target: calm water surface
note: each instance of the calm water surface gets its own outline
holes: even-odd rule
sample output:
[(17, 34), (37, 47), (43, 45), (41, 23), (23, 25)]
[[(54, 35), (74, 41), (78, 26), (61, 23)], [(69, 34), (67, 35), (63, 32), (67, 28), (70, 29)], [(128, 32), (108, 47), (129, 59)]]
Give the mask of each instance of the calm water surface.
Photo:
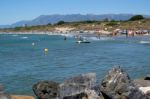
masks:
[[(51, 80), (61, 82), (67, 77), (83, 73), (93, 72), (97, 72), (97, 78), (98, 80), (102, 79), (107, 72), (115, 65), (120, 65), (124, 70), (128, 72), (131, 78), (137, 78), (142, 77), (150, 73), (150, 36), (141, 37), (127, 38), (123, 37), (111, 38), (102, 38), (98, 41), (95, 37), (87, 38), (92, 42), (88, 44), (76, 44), (74, 38), (68, 38), (65, 42), (62, 36), (35, 35), (7, 35), (1, 34), (0, 37), (0, 83), (4, 85), (7, 91), (13, 94), (26, 94), (33, 95), (32, 89), (32, 85), (37, 82), (43, 80)], [(48, 48), (49, 49), (48, 53), (43, 52), (44, 48)], [(33, 41), (35, 44), (35, 46), (32, 45)]]

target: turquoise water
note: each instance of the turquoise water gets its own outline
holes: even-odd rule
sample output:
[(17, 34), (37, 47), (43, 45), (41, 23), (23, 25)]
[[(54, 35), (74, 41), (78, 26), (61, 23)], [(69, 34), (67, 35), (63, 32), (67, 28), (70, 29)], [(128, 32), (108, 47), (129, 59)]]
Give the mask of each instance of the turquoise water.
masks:
[[(66, 78), (75, 75), (83, 73), (92, 72), (97, 72), (97, 80), (101, 80), (108, 71), (110, 69), (115, 65), (120, 65), (124, 70), (128, 72), (131, 78), (137, 78), (142, 77), (149, 74), (150, 68), (150, 36), (129, 38), (121, 37), (112, 38), (104, 37), (99, 40), (94, 37), (88, 38), (91, 43), (85, 44), (76, 44), (74, 38), (68, 38), (65, 42), (62, 36), (35, 35), (7, 35), (1, 34), (0, 37), (0, 83), (5, 86), (7, 92), (14, 94), (24, 94), (33, 95), (32, 89), (32, 85), (37, 82), (43, 80), (51, 80), (61, 82)], [(43, 52), (44, 48), (48, 48), (49, 49), (48, 53)], [(32, 45), (33, 41), (35, 44), (35, 46)]]

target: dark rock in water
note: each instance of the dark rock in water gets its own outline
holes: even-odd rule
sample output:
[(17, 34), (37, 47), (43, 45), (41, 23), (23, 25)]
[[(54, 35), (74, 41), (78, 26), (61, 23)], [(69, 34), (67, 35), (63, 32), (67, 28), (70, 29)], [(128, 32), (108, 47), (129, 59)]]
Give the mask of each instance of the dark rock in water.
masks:
[(111, 70), (109, 72), (103, 80), (100, 86), (101, 90), (103, 94), (104, 95), (111, 98), (112, 99), (147, 99), (147, 97), (143, 94), (139, 90), (132, 82), (129, 77), (127, 73), (125, 73), (120, 67), (116, 67)]
[(144, 80), (150, 80), (150, 75), (149, 75), (145, 77)]
[(33, 85), (33, 90), (35, 94), (38, 98), (39, 99), (58, 99), (59, 94), (58, 89), (58, 83), (50, 81), (42, 81), (40, 82), (36, 83), (38, 84)]
[(86, 89), (90, 89), (96, 85), (96, 74), (94, 73), (90, 73), (86, 74), (82, 74), (78, 76), (70, 78), (65, 80), (64, 83), (60, 84), (59, 92), (60, 94), (61, 99), (63, 99), (63, 97), (70, 96), (82, 93), (84, 93)]

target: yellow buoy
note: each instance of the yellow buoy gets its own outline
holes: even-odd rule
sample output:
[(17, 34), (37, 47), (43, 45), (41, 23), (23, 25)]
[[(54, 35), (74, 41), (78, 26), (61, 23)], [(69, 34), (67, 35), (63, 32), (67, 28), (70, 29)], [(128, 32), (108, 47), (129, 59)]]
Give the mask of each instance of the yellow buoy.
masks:
[(48, 52), (48, 48), (45, 48), (44, 51), (47, 52)]

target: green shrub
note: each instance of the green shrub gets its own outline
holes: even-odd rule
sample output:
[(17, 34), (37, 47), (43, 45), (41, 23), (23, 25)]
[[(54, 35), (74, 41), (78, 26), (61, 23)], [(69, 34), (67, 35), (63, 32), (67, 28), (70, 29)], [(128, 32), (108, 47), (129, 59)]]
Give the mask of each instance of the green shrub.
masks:
[(144, 18), (142, 15), (136, 15), (132, 17), (128, 20), (131, 21), (133, 21), (145, 19)]
[(111, 21), (109, 22), (105, 25), (111, 26), (118, 25), (118, 22), (114, 21)]
[(22, 29), (22, 27), (15, 27), (14, 30), (17, 31)]
[(56, 23), (56, 25), (62, 25), (66, 23), (63, 21), (58, 21), (60, 22)]

